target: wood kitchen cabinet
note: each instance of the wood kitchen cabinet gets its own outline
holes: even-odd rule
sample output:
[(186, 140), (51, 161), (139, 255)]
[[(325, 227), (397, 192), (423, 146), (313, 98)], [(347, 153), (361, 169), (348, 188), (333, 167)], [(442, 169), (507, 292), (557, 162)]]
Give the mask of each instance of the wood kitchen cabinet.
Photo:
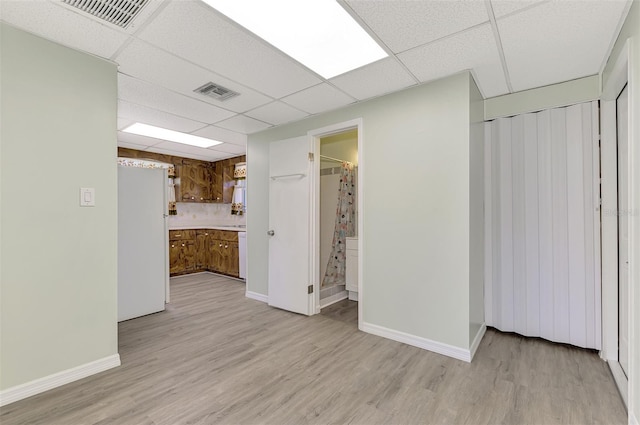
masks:
[(237, 232), (218, 230), (212, 230), (210, 236), (210, 256), (209, 270), (213, 272), (239, 277), (239, 261), (238, 238)]
[(180, 177), (179, 192), (178, 199), (183, 202), (214, 202), (214, 196), (212, 188), (214, 170), (210, 163), (203, 161), (183, 159), (181, 165), (177, 171)]
[(190, 273), (196, 271), (196, 235), (194, 230), (173, 230), (169, 232), (169, 251), (170, 275), (177, 275), (185, 273)]
[(234, 231), (199, 229), (195, 230), (170, 230), (169, 238), (170, 276), (203, 271), (209, 271), (239, 278), (239, 256), (238, 233)]
[(196, 238), (195, 267), (197, 271), (206, 271), (209, 267), (211, 260), (211, 255), (209, 247), (210, 238), (209, 237), (209, 230), (202, 230), (198, 229), (200, 230), (196, 230)]
[(219, 202), (228, 203), (232, 203), (233, 189), (236, 182), (233, 175), (235, 166), (237, 163), (246, 162), (246, 157), (245, 155), (214, 162), (215, 171), (213, 181), (213, 190), (214, 196)]
[(180, 183), (176, 185), (176, 201), (181, 202), (213, 202), (232, 203), (233, 188), (236, 182), (233, 176), (235, 164), (246, 161), (246, 156), (244, 155), (214, 162), (204, 161), (126, 148), (118, 147), (118, 156), (122, 157), (152, 160), (173, 164)]

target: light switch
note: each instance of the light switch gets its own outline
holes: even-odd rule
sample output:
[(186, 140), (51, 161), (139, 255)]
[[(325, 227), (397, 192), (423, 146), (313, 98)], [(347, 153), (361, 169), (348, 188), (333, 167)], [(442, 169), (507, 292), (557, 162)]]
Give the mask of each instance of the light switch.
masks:
[(80, 188), (80, 206), (84, 207), (95, 206), (95, 188)]

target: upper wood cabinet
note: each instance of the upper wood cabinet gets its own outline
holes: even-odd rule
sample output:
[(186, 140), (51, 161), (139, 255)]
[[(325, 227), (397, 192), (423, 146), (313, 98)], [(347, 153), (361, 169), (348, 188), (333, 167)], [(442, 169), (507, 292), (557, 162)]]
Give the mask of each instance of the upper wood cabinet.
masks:
[(179, 195), (177, 199), (182, 202), (213, 202), (216, 200), (213, 195), (212, 187), (213, 177), (213, 168), (211, 163), (195, 160), (183, 159), (180, 167), (176, 171), (180, 178), (179, 191)]
[(210, 162), (143, 151), (126, 148), (118, 148), (118, 156), (122, 157), (153, 160), (174, 164), (176, 169), (176, 176), (179, 182), (176, 186), (176, 201), (181, 202), (210, 202), (231, 203), (235, 182), (233, 175), (235, 164), (246, 161), (245, 155), (214, 162)]
[(246, 162), (246, 156), (242, 156), (231, 158), (224, 160), (214, 162), (215, 169), (214, 190), (215, 197), (224, 203), (232, 203), (233, 191), (236, 181), (233, 176), (235, 166), (237, 163)]

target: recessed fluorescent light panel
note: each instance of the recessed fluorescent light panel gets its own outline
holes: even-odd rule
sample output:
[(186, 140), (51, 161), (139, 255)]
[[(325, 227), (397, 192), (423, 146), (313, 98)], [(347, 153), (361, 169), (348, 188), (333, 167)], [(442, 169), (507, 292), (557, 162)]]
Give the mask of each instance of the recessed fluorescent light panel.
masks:
[(205, 148), (224, 143), (219, 141), (218, 141), (162, 128), (140, 123), (136, 123), (121, 130), (124, 132), (140, 135), (163, 140)]
[(336, 0), (202, 0), (217, 10), (309, 68), (327, 79), (368, 64), (388, 56), (385, 52)]

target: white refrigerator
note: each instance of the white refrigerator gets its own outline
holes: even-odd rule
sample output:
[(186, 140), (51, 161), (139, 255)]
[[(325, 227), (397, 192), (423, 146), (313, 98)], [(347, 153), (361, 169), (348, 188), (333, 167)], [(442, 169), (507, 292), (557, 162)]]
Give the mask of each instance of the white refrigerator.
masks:
[(118, 165), (118, 322), (165, 310), (167, 298), (169, 278), (168, 267), (168, 244), (167, 215), (168, 215), (166, 170), (122, 166)]

